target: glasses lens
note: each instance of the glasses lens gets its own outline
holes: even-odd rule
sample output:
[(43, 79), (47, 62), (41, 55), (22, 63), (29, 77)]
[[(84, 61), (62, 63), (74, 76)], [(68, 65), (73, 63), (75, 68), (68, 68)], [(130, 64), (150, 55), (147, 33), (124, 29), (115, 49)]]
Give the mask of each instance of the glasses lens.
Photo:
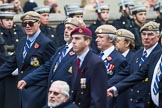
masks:
[(27, 22), (22, 22), (22, 26), (25, 27), (27, 26), (27, 23), (31, 28), (33, 26), (36, 21), (34, 22), (31, 21)]

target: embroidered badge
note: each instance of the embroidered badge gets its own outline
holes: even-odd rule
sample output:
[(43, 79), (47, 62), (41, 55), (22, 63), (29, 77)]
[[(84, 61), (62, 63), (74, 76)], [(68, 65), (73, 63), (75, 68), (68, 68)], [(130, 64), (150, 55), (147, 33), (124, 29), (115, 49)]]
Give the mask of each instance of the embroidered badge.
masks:
[(37, 57), (32, 57), (31, 60), (30, 64), (35, 67), (41, 66), (40, 65), (40, 63)]
[(68, 70), (68, 73), (72, 74), (72, 66), (70, 66)]

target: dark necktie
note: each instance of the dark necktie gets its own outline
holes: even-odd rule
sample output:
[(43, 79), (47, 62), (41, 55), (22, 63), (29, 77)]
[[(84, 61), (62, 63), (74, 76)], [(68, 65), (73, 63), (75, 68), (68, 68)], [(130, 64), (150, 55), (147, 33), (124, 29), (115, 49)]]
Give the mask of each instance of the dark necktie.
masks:
[(80, 66), (80, 59), (78, 57), (76, 61), (76, 66), (77, 72), (79, 72)]
[(162, 77), (162, 56), (161, 59), (159, 66), (158, 72), (156, 74), (154, 82), (153, 89), (154, 95), (158, 95), (157, 94), (159, 91), (159, 84)]
[(31, 43), (29, 39), (26, 41), (25, 47), (24, 45), (23, 56), (23, 62), (30, 48), (30, 45)]
[(141, 66), (147, 58), (147, 56), (146, 58), (147, 54), (146, 50), (145, 50), (142, 55), (140, 62), (139, 61), (139, 66)]

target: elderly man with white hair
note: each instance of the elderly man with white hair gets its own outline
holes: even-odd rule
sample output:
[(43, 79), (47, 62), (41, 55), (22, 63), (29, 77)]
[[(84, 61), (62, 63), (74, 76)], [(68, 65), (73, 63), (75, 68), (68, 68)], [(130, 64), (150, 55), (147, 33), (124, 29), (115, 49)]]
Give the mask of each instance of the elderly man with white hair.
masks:
[(65, 82), (60, 80), (56, 80), (58, 81), (53, 82), (50, 88), (49, 87), (48, 98), (48, 105), (47, 105), (44, 107), (42, 108), (79, 108), (74, 104), (72, 104), (72, 102), (69, 97), (69, 90), (70, 92), (69, 85)]

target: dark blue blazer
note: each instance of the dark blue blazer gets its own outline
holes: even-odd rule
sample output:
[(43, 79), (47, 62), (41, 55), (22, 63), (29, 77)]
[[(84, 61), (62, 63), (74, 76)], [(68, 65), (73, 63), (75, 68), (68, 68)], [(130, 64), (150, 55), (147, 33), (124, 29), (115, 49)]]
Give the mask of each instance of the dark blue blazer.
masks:
[[(23, 61), (22, 58), (23, 49), (26, 42), (26, 37), (23, 39), (21, 41), (17, 47), (17, 48), (14, 55), (4, 64), (0, 67), (0, 78), (2, 78), (10, 74), (17, 68), (19, 73), (18, 76), (18, 80), (20, 80), (30, 73), (31, 73), (37, 68), (41, 65), (43, 64), (54, 54), (55, 50), (53, 44), (53, 42), (42, 34), (41, 32), (31, 47), (24, 60), (24, 62), (21, 61)], [(36, 84), (35, 86), (31, 86), (31, 87), (20, 91), (19, 96), (20, 94), (20, 106), (22, 103), (22, 107), (25, 108), (34, 108), (41, 107), (45, 104), (46, 94), (47, 86), (46, 88), (47, 83), (47, 79), (44, 79)], [(41, 94), (41, 98), (39, 98), (40, 96)]]
[[(113, 69), (108, 69), (112, 71), (112, 73), (111, 74), (107, 73), (108, 78), (108, 82), (107, 80), (108, 84), (111, 79), (112, 77), (113, 79), (114, 75), (119, 74), (117, 73), (122, 72), (126, 74), (127, 72), (128, 74), (128, 70), (126, 68), (128, 65), (128, 63), (125, 57), (120, 54), (117, 50), (115, 50), (107, 57), (112, 59), (110, 60), (111, 59), (107, 60), (110, 64), (111, 65), (115, 66), (114, 67)], [(115, 84), (113, 83), (115, 82), (111, 82), (111, 85)], [(108, 68), (110, 68), (109, 66)]]
[[(145, 100), (145, 99), (148, 94), (145, 90), (147, 88), (148, 82), (148, 78), (146, 78), (146, 79), (142, 81), (134, 86), (129, 90), (129, 98), (132, 98), (134, 102), (135, 99), (137, 103), (139, 101), (144, 102)], [(141, 59), (141, 57), (143, 53), (144, 48), (143, 50), (143, 48), (137, 51), (136, 52), (132, 60), (131, 61), (130, 70), (128, 70), (132, 73), (131, 74), (139, 70), (139, 63)], [(154, 52), (162, 48), (161, 47), (159, 44), (152, 50), (152, 51), (149, 56), (151, 56), (153, 53)], [(144, 64), (140, 65), (143, 66), (143, 65)]]
[[(102, 60), (95, 54), (90, 50), (86, 56), (85, 57), (81, 67), (80, 68), (78, 73), (77, 74), (76, 64), (76, 60), (73, 65), (72, 82), (71, 95), (72, 93), (72, 101), (81, 108), (107, 108), (106, 97), (106, 80), (107, 82), (106, 71), (105, 66)], [(84, 82), (83, 80), (84, 78)]]
[(48, 88), (49, 88), (52, 82), (57, 80), (61, 80), (66, 81), (70, 86), (71, 84), (72, 68), (72, 64), (75, 58), (76, 58), (76, 54), (72, 51), (72, 49), (69, 51), (56, 68), (56, 64), (65, 46), (61, 46), (63, 47), (59, 47), (56, 52), (50, 59), (49, 61), (48, 61), (43, 65), (37, 69), (35, 71), (24, 78), (22, 79), (26, 81), (28, 86), (30, 86), (43, 79), (48, 79)]
[(131, 50), (129, 50), (128, 54), (126, 55), (126, 59), (130, 65), (131, 61), (131, 60), (134, 56), (134, 52)]
[[(151, 85), (153, 73), (156, 65), (161, 56), (162, 52), (162, 50), (158, 50), (156, 51), (147, 59), (143, 65), (144, 66), (141, 66), (139, 70), (135, 72), (125, 79), (115, 85), (116, 86), (119, 93), (120, 93), (125, 90), (134, 85), (140, 82), (146, 78), (148, 77), (148, 88), (146, 88), (146, 92), (150, 92), (151, 88)], [(161, 108), (162, 106), (162, 81), (160, 81), (159, 92), (159, 106), (160, 104), (159, 108)], [(155, 107), (153, 103), (152, 104), (152, 100), (151, 103), (149, 104), (150, 105), (144, 104), (148, 106), (144, 106), (147, 108), (153, 108)], [(151, 99), (150, 94), (149, 97), (148, 95), (149, 99)]]

